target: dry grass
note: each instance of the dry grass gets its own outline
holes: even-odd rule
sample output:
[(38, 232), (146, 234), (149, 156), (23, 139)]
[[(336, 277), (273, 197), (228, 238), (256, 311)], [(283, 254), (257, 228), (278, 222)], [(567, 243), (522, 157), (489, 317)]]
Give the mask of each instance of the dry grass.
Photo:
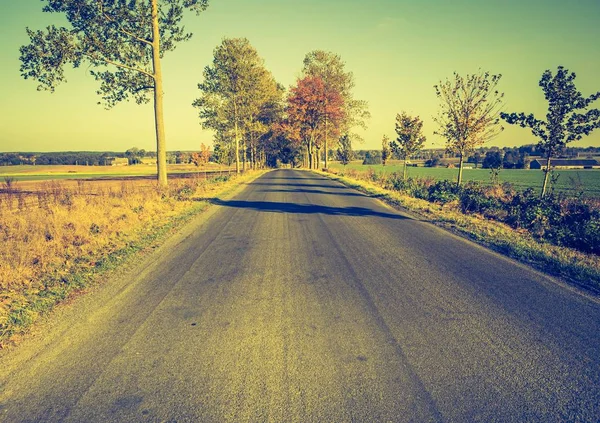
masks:
[(206, 202), (197, 200), (210, 198), (253, 175), (249, 174), (238, 179), (226, 182), (221, 178), (211, 180), (191, 179), (171, 181), (167, 192), (148, 185), (146, 181), (135, 181), (105, 184), (80, 182), (74, 187), (55, 181), (43, 183), (43, 189), (28, 197), (24, 205), (23, 195), (13, 191), (1, 195), (0, 213), (0, 343), (30, 324), (36, 319), (38, 314), (45, 311), (77, 289), (87, 284), (91, 276), (104, 268), (110, 259), (116, 265), (115, 255), (126, 256), (129, 250), (143, 246), (142, 240), (154, 235), (178, 218), (204, 207)]

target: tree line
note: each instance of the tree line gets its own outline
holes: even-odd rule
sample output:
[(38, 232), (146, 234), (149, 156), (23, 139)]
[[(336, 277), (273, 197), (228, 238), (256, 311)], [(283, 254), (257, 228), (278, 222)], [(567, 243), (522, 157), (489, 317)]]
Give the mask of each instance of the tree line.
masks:
[[(221, 160), (235, 163), (236, 171), (282, 163), (301, 164), (311, 169), (328, 166), (329, 151), (334, 150), (341, 162), (350, 158), (352, 141), (358, 139), (355, 128), (364, 127), (369, 116), (366, 102), (353, 98), (354, 78), (338, 55), (320, 50), (308, 53), (304, 59), (301, 76), (288, 91), (274, 79), (256, 50), (246, 38), (224, 38), (214, 51), (212, 64), (204, 69), (202, 82), (198, 84), (200, 95), (192, 104), (198, 109), (201, 124), (215, 132), (215, 155)], [(186, 11), (200, 13), (208, 7), (208, 0), (46, 0), (45, 12), (64, 14), (69, 25), (65, 27), (48, 26), (45, 30), (26, 30), (31, 42), (20, 49), (21, 75), (39, 82), (38, 88), (53, 91), (64, 79), (64, 67), (69, 64), (76, 68), (85, 64), (100, 84), (101, 103), (109, 108), (121, 101), (132, 99), (140, 104), (153, 101), (156, 135), (157, 173), (159, 185), (167, 185), (166, 165), (167, 161), (163, 112), (163, 97), (161, 61), (165, 53), (173, 50), (178, 43), (189, 40), (193, 34), (185, 32), (181, 22)], [(546, 69), (539, 82), (549, 105), (545, 120), (523, 112), (506, 113), (503, 109), (503, 93), (497, 89), (502, 76), (482, 71), (464, 76), (457, 74), (433, 86), (440, 103), (439, 112), (434, 118), (437, 128), (434, 133), (446, 139), (446, 149), (459, 157), (457, 184), (461, 185), (463, 165), (476, 148), (496, 137), (503, 129), (501, 122), (530, 128), (547, 160), (542, 195), (546, 189), (551, 160), (570, 142), (578, 140), (600, 126), (600, 111), (589, 106), (600, 97), (600, 91), (585, 98), (574, 86), (575, 74), (560, 65), (555, 74)], [(401, 111), (396, 118), (396, 139), (382, 141), (381, 159), (384, 163), (393, 153), (404, 160), (404, 176), (408, 160), (423, 148), (426, 137), (422, 134), (423, 120)]]

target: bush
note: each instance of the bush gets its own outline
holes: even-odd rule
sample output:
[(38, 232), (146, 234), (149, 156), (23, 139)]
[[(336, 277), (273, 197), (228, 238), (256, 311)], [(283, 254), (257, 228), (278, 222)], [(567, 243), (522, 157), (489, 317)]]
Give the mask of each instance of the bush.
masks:
[(447, 180), (444, 180), (436, 182), (428, 188), (428, 193), (427, 200), (443, 204), (457, 200), (459, 197), (460, 187), (454, 183)]

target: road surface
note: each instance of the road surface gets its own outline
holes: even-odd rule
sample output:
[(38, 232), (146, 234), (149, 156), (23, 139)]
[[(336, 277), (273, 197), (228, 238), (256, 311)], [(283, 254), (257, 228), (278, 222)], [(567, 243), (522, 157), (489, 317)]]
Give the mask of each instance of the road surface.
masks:
[(138, 267), (62, 309), (39, 335), (0, 356), (0, 422), (56, 421), (75, 422), (317, 422), (506, 422), (597, 421), (600, 417), (600, 303), (547, 277), (424, 222), (399, 213), (370, 198), (317, 175), (297, 170), (277, 170), (264, 175), (231, 199), (218, 201), (208, 218), (145, 258)]

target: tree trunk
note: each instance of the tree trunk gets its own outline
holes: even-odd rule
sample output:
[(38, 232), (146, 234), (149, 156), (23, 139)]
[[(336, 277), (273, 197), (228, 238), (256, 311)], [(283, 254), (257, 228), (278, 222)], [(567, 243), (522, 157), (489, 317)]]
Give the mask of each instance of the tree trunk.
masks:
[(546, 167), (544, 171), (545, 174), (541, 193), (541, 197), (544, 197), (547, 187), (550, 170), (551, 156), (549, 152), (547, 159)]
[(316, 150), (316, 159), (317, 157), (315, 169), (317, 169), (317, 171), (320, 167), (321, 158), (320, 153), (321, 155), (321, 149), (317, 147)]
[(403, 180), (406, 180), (407, 176), (407, 157), (404, 158), (403, 176)]
[(328, 122), (327, 115), (325, 115), (325, 128), (324, 147), (324, 153), (325, 155), (324, 160), (325, 164), (324, 166), (326, 170), (328, 167), (328, 130), (327, 132)]
[(458, 177), (457, 186), (460, 186), (462, 182), (463, 163), (463, 155), (461, 152), (460, 157), (459, 166), (459, 170)]
[(247, 151), (246, 141), (244, 140), (242, 144), (243, 155), (242, 158), (242, 172), (245, 172), (246, 170)]
[(164, 123), (163, 100), (163, 89), (162, 72), (160, 58), (160, 38), (158, 16), (158, 0), (152, 0), (151, 4), (152, 10), (152, 30), (153, 34), (152, 43), (152, 56), (154, 80), (154, 103), (155, 123), (157, 150), (157, 169), (158, 185), (161, 187), (167, 187), (166, 143)]
[(240, 174), (240, 168), (239, 147), (240, 149), (239, 142), (239, 131), (237, 119), (237, 108), (236, 103), (234, 98), (234, 117), (235, 139), (235, 158), (236, 170), (236, 174)]
[(313, 142), (312, 134), (310, 140), (309, 138), (308, 151), (309, 169), (313, 169), (313, 149), (312, 140)]

